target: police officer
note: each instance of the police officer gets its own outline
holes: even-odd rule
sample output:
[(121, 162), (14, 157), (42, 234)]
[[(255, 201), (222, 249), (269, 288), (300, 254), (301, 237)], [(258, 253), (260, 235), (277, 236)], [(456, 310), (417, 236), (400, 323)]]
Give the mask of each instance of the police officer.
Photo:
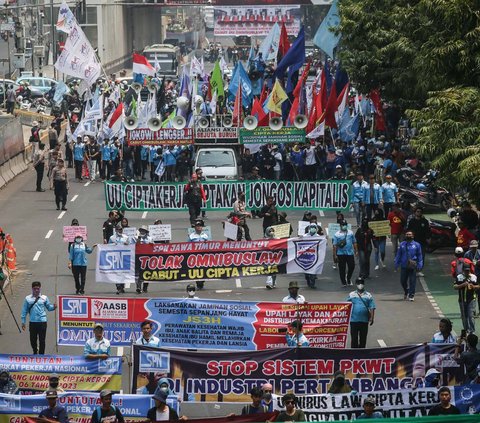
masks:
[[(197, 219), (194, 224), (194, 230), (193, 232), (189, 234), (187, 241), (190, 242), (197, 242), (210, 241), (208, 233), (204, 231), (204, 224), (203, 220)], [(197, 288), (199, 289), (203, 289), (204, 285), (204, 281), (196, 281)]]

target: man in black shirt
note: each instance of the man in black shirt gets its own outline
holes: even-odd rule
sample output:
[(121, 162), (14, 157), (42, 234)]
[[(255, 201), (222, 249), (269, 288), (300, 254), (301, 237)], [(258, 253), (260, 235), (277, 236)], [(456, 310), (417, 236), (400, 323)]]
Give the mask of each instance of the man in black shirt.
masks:
[(48, 402), (49, 407), (41, 411), (38, 418), (42, 418), (52, 419), (57, 421), (61, 423), (68, 423), (69, 419), (66, 411), (64, 407), (57, 406), (57, 400), (58, 396), (56, 391), (52, 390), (46, 391), (46, 398)]
[(107, 389), (100, 391), (100, 398), (102, 402), (102, 405), (97, 407), (92, 414), (91, 423), (124, 423), (124, 418), (120, 410), (112, 404), (112, 391)]
[(460, 339), (456, 346), (455, 359), (458, 364), (465, 366), (465, 377), (464, 384), (468, 384), (475, 380), (477, 376), (477, 366), (480, 365), (480, 352), (477, 348), (478, 338), (475, 334), (471, 333), (466, 338), (467, 350), (461, 353), (460, 353), (462, 346), (462, 339)]
[(462, 203), (462, 211), (460, 211), (459, 216), (460, 219), (465, 225), (469, 230), (474, 230), (478, 224), (479, 222), (479, 218), (477, 212), (473, 210), (470, 203), (466, 201)]
[(414, 211), (413, 217), (409, 220), (407, 229), (414, 232), (414, 240), (421, 245), (423, 258), (423, 262), (425, 262), (425, 256), (427, 244), (429, 243), (431, 236), (431, 232), (428, 220), (423, 216), (423, 207), (416, 207)]
[(263, 232), (264, 234), (267, 227), (276, 225), (278, 222), (278, 213), (273, 196), (267, 196), (267, 203), (260, 211), (259, 217), (263, 217)]
[(243, 155), (241, 159), (241, 162), (242, 172), (244, 179), (248, 179), (250, 174), (251, 174), (252, 170), (255, 165), (255, 161), (254, 157), (250, 154), (250, 149), (246, 148)]
[(451, 393), (449, 387), (443, 386), (445, 387), (440, 388), (438, 392), (440, 404), (437, 405), (430, 409), (427, 416), (450, 415), (456, 415), (461, 414), (459, 409), (455, 405), (450, 404), (451, 398)]

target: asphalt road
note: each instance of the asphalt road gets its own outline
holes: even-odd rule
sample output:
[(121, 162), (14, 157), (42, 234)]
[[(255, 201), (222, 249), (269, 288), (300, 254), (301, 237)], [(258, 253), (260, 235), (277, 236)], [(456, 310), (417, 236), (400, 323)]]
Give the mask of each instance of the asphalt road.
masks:
[[(75, 182), (69, 168), (71, 179), (67, 213), (55, 210), (53, 191), (35, 192), (35, 171), (31, 169), (18, 177), (0, 192), (0, 206), (1, 226), (12, 235), (17, 250), (18, 270), (12, 285), (5, 290), (18, 322), (24, 297), (31, 292), (30, 285), (33, 280), (39, 280), (43, 283), (42, 292), (52, 299), (58, 294), (71, 294), (75, 293), (73, 277), (67, 267), (67, 246), (62, 240), (62, 227), (69, 224), (73, 218), (79, 219), (80, 224), (88, 226), (89, 246), (102, 240), (102, 225), (107, 215), (104, 203), (103, 183), (97, 182), (89, 184)], [(377, 305), (376, 322), (370, 328), (367, 347), (379, 347), (418, 343), (430, 340), (438, 325), (439, 311), (434, 308), (419, 284), (415, 302), (404, 302), (398, 274), (393, 272), (393, 257), (391, 245), (387, 243), (386, 269), (372, 272), (372, 278), (366, 282), (366, 289), (373, 294)], [(280, 301), (287, 293), (288, 281), (297, 280), (301, 287), (300, 292), (311, 302), (343, 301), (350, 289), (341, 286), (337, 271), (332, 268), (332, 252), (329, 244), (323, 273), (317, 280), (318, 290), (307, 288), (303, 275), (280, 275), (277, 279), (277, 288), (272, 291), (265, 289), (265, 277), (258, 277), (206, 282), (205, 288), (198, 297), (235, 300), (257, 300)], [(0, 353), (31, 353), (27, 332), (19, 334), (3, 299), (0, 303), (0, 314), (3, 334), (0, 338)], [(132, 227), (150, 223), (159, 218), (172, 225), (173, 241), (184, 241), (188, 224), (188, 213), (182, 212), (145, 213), (139, 212), (126, 214)], [(87, 274), (86, 295), (95, 296), (115, 296), (115, 286), (94, 281), (94, 255), (89, 257), (89, 269)], [(185, 295), (186, 282), (167, 283), (151, 284), (147, 296), (180, 298)], [(82, 355), (81, 347), (55, 347), (55, 313), (50, 313), (49, 317), (46, 354)], [(209, 212), (206, 224), (211, 225), (214, 239), (224, 239), (221, 223), (227, 213), (223, 212)], [(253, 238), (262, 238), (261, 218), (249, 221)], [(331, 211), (324, 216), (318, 212), (319, 220), (324, 227), (334, 220), (335, 213)], [(295, 227), (303, 212), (289, 212), (288, 219)], [(123, 388), (128, 392), (128, 375), (124, 376)], [(133, 286), (125, 296), (136, 296)], [(350, 216), (349, 220), (352, 224), (355, 220)], [(125, 365), (125, 375), (129, 373)], [(355, 277), (359, 268), (357, 263)], [(128, 354), (128, 347), (123, 353)]]

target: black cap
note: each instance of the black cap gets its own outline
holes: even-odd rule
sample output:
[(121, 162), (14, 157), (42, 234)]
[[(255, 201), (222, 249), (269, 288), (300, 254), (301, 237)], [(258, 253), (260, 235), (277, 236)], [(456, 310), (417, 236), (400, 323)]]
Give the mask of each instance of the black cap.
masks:
[(196, 220), (195, 222), (195, 226), (201, 225), (199, 226), (204, 226), (204, 221), (199, 219), (200, 220)]
[(340, 226), (345, 226), (347, 225), (347, 221), (345, 220), (341, 220), (339, 223)]

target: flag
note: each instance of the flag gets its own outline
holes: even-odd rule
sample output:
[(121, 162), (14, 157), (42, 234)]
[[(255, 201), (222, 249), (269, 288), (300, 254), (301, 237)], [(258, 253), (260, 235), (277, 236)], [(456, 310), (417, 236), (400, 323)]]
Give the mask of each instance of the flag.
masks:
[(158, 176), (160, 180), (165, 172), (165, 165), (163, 159), (161, 159), (158, 164), (155, 170), (155, 174), (158, 175)]
[(332, 28), (337, 28), (340, 24), (340, 19), (339, 15), (338, 10), (337, 0), (333, 0), (333, 2), (326, 16), (318, 28), (313, 40), (314, 44), (318, 46), (322, 50), (331, 58), (334, 58), (334, 50), (338, 43), (342, 35), (334, 35), (336, 34), (329, 29)]
[(337, 124), (340, 124), (342, 120), (344, 115), (344, 111), (348, 111), (349, 113), (348, 102), (349, 84), (347, 83), (343, 88), (337, 99), (337, 111), (336, 116)]
[(337, 67), (335, 75), (336, 92), (338, 93), (342, 92), (343, 88), (349, 83), (349, 80), (347, 72), (341, 67), (341, 63)]
[(95, 120), (103, 119), (103, 95), (99, 95), (95, 101), (95, 99), (86, 102), (84, 117), (88, 119), (97, 119)]
[(59, 11), (56, 25), (56, 29), (65, 33), (69, 34), (71, 29), (73, 25), (76, 21), (75, 17), (71, 10), (65, 1), (63, 1), (59, 9)]
[(330, 94), (326, 107), (325, 112), (325, 124), (329, 126), (330, 128), (334, 128), (337, 129), (337, 125), (335, 117), (335, 113), (337, 110), (337, 98), (335, 85), (333, 85)]
[(306, 138), (313, 139), (315, 139), (319, 137), (324, 135), (325, 131), (325, 121), (322, 121), (321, 123), (310, 132), (306, 135)]
[(155, 76), (155, 68), (150, 64), (145, 56), (138, 54), (134, 53), (133, 56), (133, 73), (135, 74), (139, 74), (151, 76)]
[(120, 90), (118, 85), (116, 85), (112, 91), (108, 98), (108, 102), (112, 102), (116, 105), (118, 105), (120, 101), (121, 96), (120, 95)]
[[(186, 70), (186, 66), (183, 67), (180, 86), (179, 97), (184, 97), (188, 99), (189, 103), (191, 102), (191, 83), (190, 78)], [(187, 120), (190, 108), (191, 107), (181, 108), (177, 108), (176, 114), (183, 117)]]
[(297, 71), (302, 67), (305, 61), (305, 36), (304, 29), (302, 26), (295, 41), (291, 46), (284, 57), (277, 66), (274, 75), (278, 78), (282, 79), (288, 67), (288, 78), (286, 87), (286, 91), (289, 92), (293, 91), (293, 85), (292, 78)]
[(192, 78), (196, 76), (202, 76), (203, 72), (202, 66), (201, 62), (197, 59), (195, 55), (192, 55), (191, 61), (190, 64), (190, 78)]
[(231, 97), (235, 95), (238, 90), (238, 85), (240, 84), (242, 88), (242, 96), (243, 106), (247, 107), (251, 105), (252, 89), (252, 85), (250, 79), (243, 66), (241, 62), (242, 61), (238, 61), (235, 67), (228, 89)]
[(277, 63), (279, 63), (286, 54), (288, 51), (290, 47), (290, 43), (288, 39), (288, 36), (286, 28), (284, 21), (281, 26), (279, 41), (277, 57)]
[(113, 112), (109, 119), (108, 126), (112, 131), (114, 137), (117, 134), (123, 126), (123, 103), (120, 103), (117, 107)]
[(278, 53), (280, 33), (280, 28), (276, 22), (272, 27), (267, 35), (260, 45), (258, 53), (262, 53), (262, 57), (265, 62), (271, 61), (276, 59)]
[(281, 114), (282, 110), (281, 106), (284, 101), (288, 99), (288, 97), (286, 93), (280, 84), (278, 78), (275, 83), (268, 101), (267, 106), (268, 110), (276, 113)]
[(250, 64), (254, 61), (255, 57), (255, 53), (253, 45), (253, 43), (250, 48), (249, 55), (247, 61), (248, 64)]
[(210, 79), (210, 85), (212, 97), (213, 99), (213, 94), (216, 93), (219, 99), (224, 97), (224, 92), (223, 79), (222, 72), (220, 68), (220, 64), (218, 60), (217, 60), (214, 67), (211, 78)]
[[(341, 125), (338, 133), (342, 141), (349, 142), (353, 141), (357, 137), (359, 129), (359, 115), (357, 112), (353, 117), (345, 116), (342, 120), (342, 125)], [(346, 113), (348, 109), (345, 109)]]
[(63, 96), (69, 92), (70, 90), (68, 86), (62, 81), (59, 81), (55, 88), (55, 92), (53, 98), (53, 102), (58, 105), (62, 102), (63, 98)]
[(384, 116), (383, 111), (383, 106), (382, 104), (380, 95), (379, 90), (372, 90), (370, 93), (370, 97), (375, 108), (375, 129), (379, 131), (385, 131), (386, 129)]
[(263, 109), (260, 102), (257, 98), (254, 98), (252, 106), (251, 114), (257, 118), (258, 122), (259, 122), (265, 118), (265, 116), (268, 116)]

